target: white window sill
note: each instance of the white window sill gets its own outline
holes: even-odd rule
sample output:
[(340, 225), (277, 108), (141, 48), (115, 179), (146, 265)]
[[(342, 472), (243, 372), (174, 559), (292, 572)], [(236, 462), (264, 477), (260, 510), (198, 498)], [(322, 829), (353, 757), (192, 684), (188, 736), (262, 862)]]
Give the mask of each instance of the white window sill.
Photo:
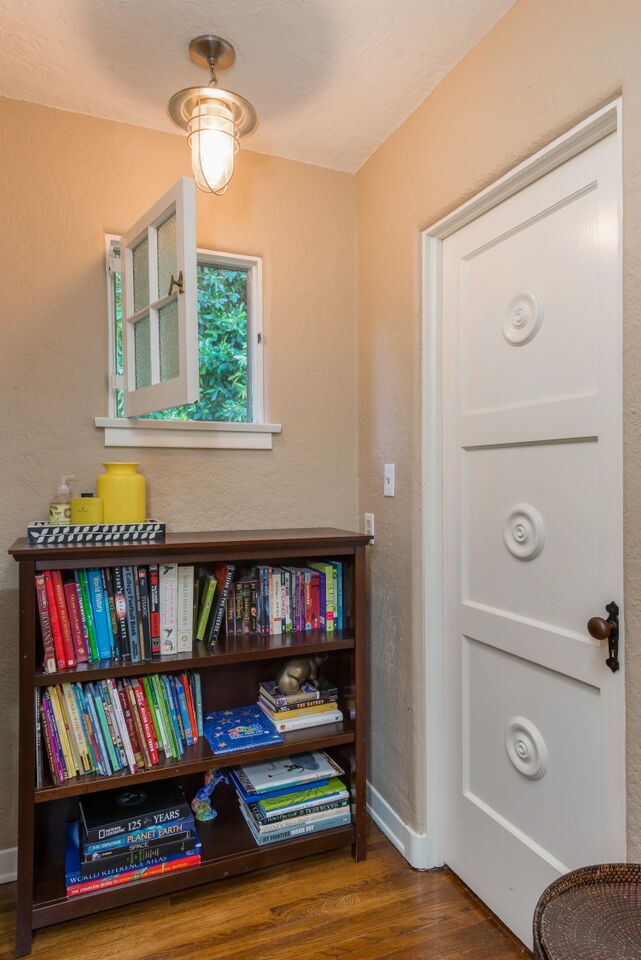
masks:
[(281, 433), (282, 426), (278, 424), (210, 422), (200, 421), (166, 421), (120, 418), (96, 417), (94, 426), (104, 430), (104, 446), (109, 447), (156, 447), (210, 449), (236, 449), (265, 450), (272, 449), (272, 435)]

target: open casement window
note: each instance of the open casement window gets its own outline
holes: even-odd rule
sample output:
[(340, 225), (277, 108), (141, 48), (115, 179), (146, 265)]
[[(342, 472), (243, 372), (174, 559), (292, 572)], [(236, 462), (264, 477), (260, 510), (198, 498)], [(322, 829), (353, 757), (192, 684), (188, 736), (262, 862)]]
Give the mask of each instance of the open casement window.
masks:
[(195, 205), (195, 183), (187, 178), (182, 179), (127, 231), (121, 241), (124, 398), (125, 417), (135, 417), (199, 401), (199, 385), (197, 267)]

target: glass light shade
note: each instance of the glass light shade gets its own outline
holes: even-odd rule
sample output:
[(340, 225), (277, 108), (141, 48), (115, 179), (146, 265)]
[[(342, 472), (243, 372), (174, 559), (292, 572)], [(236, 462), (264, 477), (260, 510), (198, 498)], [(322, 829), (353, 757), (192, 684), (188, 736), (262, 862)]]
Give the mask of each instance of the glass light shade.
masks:
[(188, 140), (191, 150), (193, 172), (197, 186), (202, 190), (219, 194), (224, 192), (233, 175), (235, 153), (238, 147), (238, 131), (232, 110), (228, 104), (213, 98), (202, 99), (194, 109), (188, 127)]

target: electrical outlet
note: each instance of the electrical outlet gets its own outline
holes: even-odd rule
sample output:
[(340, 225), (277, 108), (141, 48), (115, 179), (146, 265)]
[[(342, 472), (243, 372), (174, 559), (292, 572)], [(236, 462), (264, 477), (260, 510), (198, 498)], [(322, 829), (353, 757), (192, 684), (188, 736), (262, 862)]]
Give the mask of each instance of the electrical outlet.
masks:
[(395, 464), (391, 463), (384, 464), (384, 496), (389, 497), (395, 497)]
[(365, 513), (364, 518), (365, 534), (371, 536), (371, 544), (374, 544), (375, 530), (375, 517), (373, 513)]

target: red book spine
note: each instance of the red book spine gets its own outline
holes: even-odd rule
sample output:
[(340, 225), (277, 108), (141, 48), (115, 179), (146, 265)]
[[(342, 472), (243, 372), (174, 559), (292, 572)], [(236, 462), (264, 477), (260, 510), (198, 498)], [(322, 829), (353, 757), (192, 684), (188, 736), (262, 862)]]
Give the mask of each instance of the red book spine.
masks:
[(311, 578), (305, 580), (304, 585), (304, 629), (311, 629), (313, 622), (313, 609), (312, 586)]
[(59, 622), (66, 665), (69, 667), (75, 666), (76, 661), (68, 614), (65, 601), (65, 595), (61, 572), (55, 569), (51, 574)]
[(136, 765), (138, 769), (144, 769), (144, 762), (141, 749), (131, 711), (129, 701), (125, 691), (120, 685), (117, 689), (119, 698), (134, 756), (136, 760)]
[(151, 648), (152, 654), (160, 654), (160, 616), (159, 593), (159, 571), (157, 565), (150, 565), (149, 570), (149, 605)]
[(312, 574), (311, 594), (312, 598), (312, 629), (320, 629), (320, 573), (316, 572)]
[(190, 686), (187, 675), (183, 673), (179, 679), (184, 689), (190, 722), (191, 729), (194, 743), (198, 743), (198, 732), (193, 703)]
[(64, 670), (66, 666), (66, 661), (61, 630), (58, 616), (56, 599), (50, 571), (44, 571), (43, 574), (47, 598), (48, 608), (52, 631), (57, 668), (60, 670)]
[(153, 723), (149, 713), (143, 688), (139, 682), (135, 680), (132, 685), (142, 724), (144, 734), (152, 765), (158, 764), (159, 758), (155, 742)]
[(82, 662), (88, 662), (88, 652), (85, 644), (80, 607), (76, 582), (71, 582), (64, 585), (64, 591), (68, 613), (71, 633), (77, 661)]
[(122, 885), (130, 881), (142, 879), (198, 865), (201, 861), (201, 854), (193, 854), (180, 859), (150, 866), (145, 868), (137, 868), (109, 877), (97, 880), (90, 880), (66, 887), (68, 898), (82, 894)]
[(49, 612), (46, 588), (44, 576), (40, 574), (35, 577), (35, 583), (41, 628), (42, 641), (43, 645), (43, 661), (45, 670), (49, 673), (56, 672), (56, 659), (51, 622)]

